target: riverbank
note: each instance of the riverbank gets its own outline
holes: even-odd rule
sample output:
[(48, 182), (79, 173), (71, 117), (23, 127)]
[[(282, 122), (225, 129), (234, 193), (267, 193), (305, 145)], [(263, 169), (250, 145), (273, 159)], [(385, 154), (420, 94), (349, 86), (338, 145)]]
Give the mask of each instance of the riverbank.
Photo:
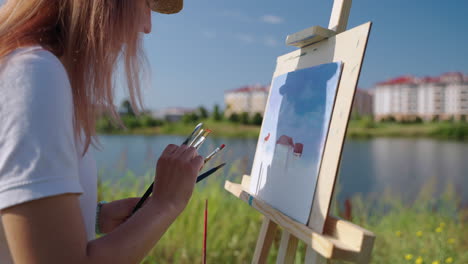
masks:
[[(375, 233), (377, 237), (372, 257), (372, 263), (468, 263), (468, 231), (466, 227), (468, 211), (459, 207), (453, 189), (448, 188), (442, 195), (436, 196), (431, 191), (431, 185), (422, 188), (418, 199), (412, 203), (404, 203), (396, 196), (382, 194), (377, 200), (367, 197), (356, 196), (351, 199), (351, 221), (364, 227)], [(144, 263), (193, 263), (201, 257), (203, 230), (203, 214), (205, 199), (209, 200), (207, 263), (249, 263), (252, 258), (257, 236), (261, 225), (262, 216), (247, 205), (223, 190), (221, 183), (214, 178), (208, 179), (205, 185), (198, 186), (188, 206), (149, 254)], [(106, 183), (99, 185), (99, 200), (111, 200), (140, 196), (153, 178), (149, 175), (139, 177), (129, 176), (114, 184)], [(280, 236), (275, 239), (268, 262), (274, 263)], [(304, 258), (305, 250), (304, 244), (300, 242), (296, 261)], [(344, 216), (335, 203), (333, 215)]]
[(417, 123), (411, 123), (381, 122), (383, 123), (372, 122), (368, 120), (351, 120), (348, 127), (347, 136), (351, 138), (361, 138), (384, 137), (405, 137), (414, 138), (418, 137), (457, 140), (468, 140), (468, 123), (464, 122), (439, 122)]
[[(403, 137), (414, 138), (418, 137), (429, 138), (457, 140), (468, 140), (468, 123), (454, 122), (409, 123), (411, 124), (391, 122), (386, 122), (378, 123), (368, 119), (351, 120), (347, 132), (347, 137), (352, 138), (392, 137)], [(258, 138), (260, 127), (253, 125), (246, 125), (224, 121), (215, 121), (208, 119), (203, 121), (206, 127), (214, 131), (211, 137), (236, 138)], [(176, 123), (164, 123), (160, 126), (148, 127), (136, 127), (131, 129), (121, 130), (110, 130), (106, 131), (98, 130), (99, 133), (106, 134), (155, 135), (159, 134), (174, 135), (188, 135), (192, 130), (195, 124), (189, 123), (178, 122)]]
[[(204, 127), (212, 130), (214, 132), (209, 136), (215, 138), (219, 137), (224, 138), (257, 138), (261, 127), (252, 125), (245, 125), (237, 123), (233, 123), (228, 121), (221, 121), (203, 120)], [(150, 127), (139, 127), (123, 130), (114, 130), (110, 132), (97, 131), (102, 134), (118, 134), (141, 135), (156, 135), (160, 134), (165, 135), (178, 135), (185, 136), (191, 133), (197, 123), (190, 123), (177, 122), (173, 123), (165, 123), (160, 126)]]

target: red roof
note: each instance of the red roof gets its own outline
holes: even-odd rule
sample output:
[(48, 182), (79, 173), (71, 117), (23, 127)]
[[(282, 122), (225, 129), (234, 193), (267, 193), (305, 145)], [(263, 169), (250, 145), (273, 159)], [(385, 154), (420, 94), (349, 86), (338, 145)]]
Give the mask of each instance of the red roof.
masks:
[(227, 91), (225, 92), (228, 93), (240, 93), (259, 92), (268, 92), (269, 90), (269, 86), (255, 85), (251, 85), (249, 86), (245, 86), (235, 89)]
[(382, 82), (377, 83), (377, 85), (391, 85), (408, 84), (414, 84), (415, 82), (415, 77), (411, 76), (402, 76), (400, 77), (399, 77)]
[(449, 72), (442, 74), (441, 77), (447, 76), (454, 77), (463, 77), (463, 73), (459, 72)]
[(397, 77), (386, 81), (377, 83), (376, 86), (391, 85), (409, 84), (426, 83), (449, 83), (455, 81), (459, 81), (468, 80), (468, 75), (464, 75), (463, 73), (459, 72), (448, 72), (436, 77), (428, 76), (420, 78), (415, 77), (410, 75)]
[(441, 75), (440, 77), (442, 81), (447, 83), (458, 82), (463, 82), (464, 78), (464, 75), (460, 72), (449, 72)]
[(433, 77), (427, 76), (422, 78), (419, 80), (423, 83), (440, 83), (441, 81), (440, 77)]

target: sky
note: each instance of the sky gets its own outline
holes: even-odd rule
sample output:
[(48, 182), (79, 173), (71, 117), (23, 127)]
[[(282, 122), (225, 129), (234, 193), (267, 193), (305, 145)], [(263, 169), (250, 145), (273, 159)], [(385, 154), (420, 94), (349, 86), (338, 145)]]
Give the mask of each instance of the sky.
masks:
[[(210, 109), (216, 104), (224, 105), (224, 92), (246, 85), (255, 84), (270, 84), (277, 57), (297, 49), (285, 45), (286, 36), (315, 25), (327, 27), (333, 4), (333, 0), (238, 0), (234, 1), (220, 0), (186, 0), (182, 12), (174, 15), (152, 14), (153, 32), (144, 36), (144, 45), (151, 68), (151, 84), (143, 89), (144, 105), (147, 109), (156, 109), (175, 106), (182, 107), (194, 107), (202, 105)], [(348, 27), (352, 28), (369, 21), (373, 24), (358, 86), (366, 89), (371, 88), (377, 82), (402, 75), (411, 74), (418, 76), (435, 75), (451, 71), (461, 71), (468, 75), (468, 19), (467, 15), (468, 1), (456, 0), (439, 1), (431, 0), (353, 0)], [(120, 102), (126, 97), (126, 93), (120, 89), (116, 95), (116, 101)]]
[[(147, 108), (152, 109), (174, 106), (194, 107), (200, 105), (210, 108), (216, 103), (224, 105), (223, 95), (225, 91), (251, 84), (270, 84), (277, 57), (297, 48), (284, 45), (286, 36), (315, 25), (327, 27), (333, 4), (333, 0), (254, 0), (219, 1), (207, 0), (186, 0), (184, 9), (180, 14), (172, 15), (153, 14), (153, 33), (144, 37), (145, 48), (152, 68), (152, 86), (145, 91), (144, 103)], [(366, 89), (371, 88), (377, 82), (402, 75), (411, 74), (419, 76), (440, 74), (451, 71), (460, 71), (468, 74), (468, 18), (466, 12), (468, 8), (468, 1), (376, 0), (354, 0), (349, 19), (348, 28), (352, 28), (371, 20), (373, 24), (358, 86)]]

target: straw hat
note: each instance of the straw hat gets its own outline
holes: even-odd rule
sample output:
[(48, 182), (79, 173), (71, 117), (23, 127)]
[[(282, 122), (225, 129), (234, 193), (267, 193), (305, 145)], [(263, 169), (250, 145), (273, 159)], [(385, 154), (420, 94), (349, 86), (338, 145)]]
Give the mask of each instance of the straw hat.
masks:
[(177, 13), (182, 10), (183, 6), (183, 0), (147, 0), (147, 2), (149, 6), (153, 11), (165, 14), (172, 14)]

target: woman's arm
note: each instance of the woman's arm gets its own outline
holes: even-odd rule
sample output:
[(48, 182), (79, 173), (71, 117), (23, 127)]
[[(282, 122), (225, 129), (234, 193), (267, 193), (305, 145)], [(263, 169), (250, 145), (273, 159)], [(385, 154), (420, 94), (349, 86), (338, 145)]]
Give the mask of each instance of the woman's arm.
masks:
[(99, 225), (99, 231), (104, 234), (110, 233), (112, 231), (123, 223), (131, 216), (133, 209), (137, 204), (140, 198), (124, 198), (126, 199), (117, 200), (107, 203), (103, 203), (99, 212), (99, 216), (97, 216), (98, 221), (95, 225)]
[(9, 247), (15, 263), (139, 263), (161, 237), (178, 215), (177, 211), (166, 206), (156, 204), (152, 199), (131, 218), (108, 235), (88, 243), (77, 195), (70, 194), (41, 199), (30, 202), (7, 209), (2, 212), (2, 219)]
[(195, 148), (179, 147), (171, 144), (163, 153), (158, 162), (157, 169), (158, 180), (155, 186), (154, 194), (143, 207), (125, 222), (109, 234), (98, 239), (88, 242), (78, 199), (78, 195), (72, 194), (67, 194), (36, 200), (8, 208), (2, 211), (2, 220), (11, 254), (16, 263), (139, 263), (159, 240), (170, 225), (185, 207), (191, 196), (198, 172), (203, 164), (203, 158), (197, 155)]

